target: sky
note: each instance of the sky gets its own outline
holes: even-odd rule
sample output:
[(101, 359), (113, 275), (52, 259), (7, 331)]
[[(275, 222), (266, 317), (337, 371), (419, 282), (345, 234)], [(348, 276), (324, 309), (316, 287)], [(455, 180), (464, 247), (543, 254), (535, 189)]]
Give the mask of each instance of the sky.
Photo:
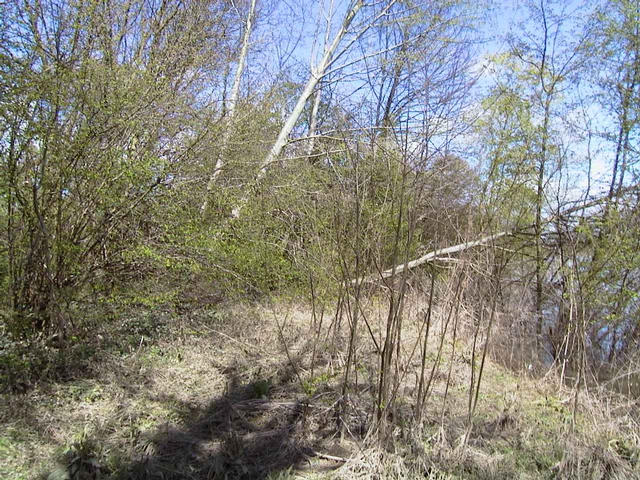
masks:
[[(254, 73), (268, 68), (273, 75), (285, 75), (302, 83), (309, 77), (311, 58), (317, 59), (322, 52), (325, 23), (322, 13), (328, 11), (331, 0), (304, 0), (297, 2), (290, 0), (278, 2), (278, 6), (262, 24), (253, 36), (254, 47), (252, 55), (256, 61), (253, 65)], [(530, 21), (525, 1), (494, 0), (487, 11), (486, 20), (479, 28), (479, 38), (485, 40), (476, 47), (474, 72), (482, 74), (472, 94), (477, 102), (495, 84), (495, 80), (486, 69), (489, 57), (509, 49), (505, 37), (510, 34), (522, 39), (522, 28), (528, 28), (535, 34), (539, 34), (539, 28)], [(592, 154), (591, 175), (591, 193), (597, 194), (606, 190), (610, 175), (612, 154), (610, 145), (593, 137), (590, 147), (583, 141), (578, 141), (572, 132), (558, 120), (556, 126), (565, 144), (570, 146), (572, 166), (568, 169), (571, 186), (570, 197), (580, 196), (586, 189), (589, 182), (587, 177), (588, 153)], [(361, 88), (362, 77), (352, 77), (342, 82), (334, 97), (338, 104), (356, 103), (369, 93)], [(334, 18), (330, 37), (332, 38), (342, 19), (348, 2), (344, 0), (335, 0), (333, 4)], [(606, 128), (606, 115), (593, 105), (587, 105), (585, 110), (594, 122), (600, 122), (600, 128)], [(584, 13), (582, 0), (565, 0), (554, 3), (576, 14)], [(579, 108), (566, 113), (564, 120), (578, 120), (583, 113)], [(459, 140), (460, 149), (464, 151), (465, 143), (476, 142), (476, 138), (463, 136)], [(354, 49), (356, 56), (362, 53)], [(272, 61), (279, 57), (277, 64)], [(569, 20), (567, 27), (573, 26)], [(348, 55), (340, 60), (348, 60)]]
[[(566, 125), (556, 122), (556, 127), (559, 131), (563, 142), (571, 151), (571, 164), (568, 172), (570, 188), (567, 195), (571, 199), (578, 199), (589, 187), (591, 195), (600, 196), (608, 190), (611, 174), (611, 164), (614, 153), (611, 144), (595, 136), (591, 137), (590, 142), (579, 140), (574, 133), (570, 131)], [(520, 0), (498, 0), (486, 23), (484, 34), (490, 39), (485, 46), (484, 57), (507, 51), (509, 47), (506, 37), (510, 33), (517, 38), (521, 37), (523, 27), (532, 30), (536, 35), (540, 33), (529, 17), (527, 2)], [(583, 125), (587, 117), (593, 126), (601, 130), (611, 130), (610, 115), (602, 110), (597, 104), (588, 101), (565, 113), (564, 120)], [(586, 14), (585, 0), (563, 0), (554, 3), (562, 6), (569, 17), (562, 29), (568, 31), (577, 27), (575, 16)], [(480, 82), (490, 88), (496, 82), (489, 74)], [(577, 104), (579, 96), (577, 91), (568, 93)], [(591, 157), (591, 174), (589, 179), (588, 173), (589, 165), (588, 157)], [(579, 90), (581, 95), (585, 95), (586, 89), (583, 84)], [(560, 181), (567, 181), (566, 175)], [(560, 49), (566, 45), (560, 44)]]

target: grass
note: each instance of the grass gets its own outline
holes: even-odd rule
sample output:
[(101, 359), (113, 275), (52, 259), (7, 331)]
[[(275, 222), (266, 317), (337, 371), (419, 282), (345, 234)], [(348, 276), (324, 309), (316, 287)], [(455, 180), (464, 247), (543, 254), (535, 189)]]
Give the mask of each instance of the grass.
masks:
[[(128, 308), (102, 323), (97, 320), (87, 336), (78, 338), (69, 350), (65, 370), (38, 380), (35, 375), (26, 389), (3, 393), (0, 403), (0, 477), (9, 479), (44, 478), (165, 478), (339, 479), (408, 478), (450, 479), (463, 478), (640, 478), (640, 453), (635, 403), (626, 397), (579, 394), (574, 424), (574, 392), (558, 385), (555, 377), (537, 378), (516, 374), (492, 361), (487, 364), (470, 434), (467, 408), (470, 367), (468, 347), (464, 342), (457, 343), (449, 389), (444, 396), (450, 352), (445, 349), (421, 429), (402, 417), (412, 409), (411, 381), (401, 390), (394, 434), (384, 449), (368, 435), (376, 359), (365, 334), (362, 338), (348, 409), (339, 429), (334, 413), (338, 401), (344, 355), (327, 340), (321, 340), (312, 374), (310, 314), (306, 308), (284, 303), (273, 308), (258, 304), (210, 307), (182, 312)], [(408, 321), (407, 349), (413, 339)], [(48, 354), (57, 359), (59, 352), (49, 349)], [(430, 363), (437, 357), (429, 351)], [(466, 449), (461, 446), (467, 434)]]

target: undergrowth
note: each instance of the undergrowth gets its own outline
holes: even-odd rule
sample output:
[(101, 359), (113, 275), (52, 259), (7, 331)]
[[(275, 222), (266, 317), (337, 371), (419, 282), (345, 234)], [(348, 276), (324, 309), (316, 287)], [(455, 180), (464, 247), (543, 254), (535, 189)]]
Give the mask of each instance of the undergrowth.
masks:
[[(221, 304), (177, 309), (168, 302), (154, 309), (132, 304), (94, 312), (85, 332), (61, 348), (46, 341), (2, 345), (3, 391), (0, 407), (0, 477), (10, 479), (151, 478), (372, 479), (377, 478), (482, 479), (638, 478), (640, 461), (636, 402), (625, 396), (577, 392), (560, 385), (553, 373), (543, 379), (514, 373), (492, 362), (487, 364), (476, 413), (469, 422), (466, 385), (469, 366), (465, 343), (458, 344), (449, 387), (445, 394), (446, 375), (437, 376), (420, 427), (412, 422), (410, 396), (398, 402), (393, 433), (383, 445), (375, 440), (375, 421), (370, 414), (376, 362), (363, 336), (357, 367), (342, 417), (336, 416), (344, 358), (331, 338), (320, 338), (314, 354), (308, 308), (282, 301), (278, 304)], [(451, 357), (446, 348), (441, 361), (444, 370)]]

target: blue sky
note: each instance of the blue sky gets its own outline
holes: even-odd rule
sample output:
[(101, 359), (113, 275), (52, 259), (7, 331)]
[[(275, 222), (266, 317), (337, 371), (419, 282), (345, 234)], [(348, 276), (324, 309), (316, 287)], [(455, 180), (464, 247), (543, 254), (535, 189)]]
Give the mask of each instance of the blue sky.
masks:
[[(306, 0), (299, 2), (280, 2), (279, 10), (272, 12), (272, 19), (262, 20), (262, 25), (254, 36), (253, 59), (259, 62), (249, 66), (255, 73), (269, 69), (273, 75), (282, 75), (284, 65), (284, 74), (295, 80), (302, 82), (308, 78), (312, 51), (316, 59), (322, 51), (325, 22), (322, 12), (327, 10), (332, 0)], [(497, 0), (492, 2), (484, 23), (479, 27), (479, 37), (485, 40), (476, 50), (476, 71), (481, 70), (483, 65), (487, 65), (487, 57), (507, 49), (506, 35), (512, 32), (518, 39), (522, 28), (530, 28), (534, 34), (539, 33), (536, 26), (529, 22), (528, 2), (520, 1)], [(586, 177), (588, 148), (585, 142), (577, 140), (566, 128), (562, 136), (572, 152), (572, 164), (569, 170), (570, 180), (574, 185), (571, 196), (580, 195), (585, 189), (588, 182)], [(593, 138), (591, 146), (592, 160), (592, 194), (604, 191), (609, 180), (612, 155), (611, 145)], [(337, 101), (357, 103), (357, 95), (367, 95), (361, 89), (355, 97), (351, 93), (359, 88), (358, 80), (351, 79), (342, 83), (336, 97)], [(342, 20), (348, 0), (335, 0), (331, 39)], [(585, 2), (576, 0), (555, 2), (556, 6), (564, 7), (566, 12), (578, 15), (587, 11), (582, 8)], [(587, 105), (586, 111), (594, 121), (598, 121), (601, 129), (607, 127), (607, 116), (593, 105)], [(475, 91), (478, 101), (495, 82), (489, 74), (481, 78)], [(284, 64), (276, 65), (272, 60), (279, 56), (284, 56)], [(576, 121), (581, 112), (575, 110), (568, 115)], [(352, 58), (362, 53), (354, 49)], [(565, 26), (573, 28), (570, 19)]]

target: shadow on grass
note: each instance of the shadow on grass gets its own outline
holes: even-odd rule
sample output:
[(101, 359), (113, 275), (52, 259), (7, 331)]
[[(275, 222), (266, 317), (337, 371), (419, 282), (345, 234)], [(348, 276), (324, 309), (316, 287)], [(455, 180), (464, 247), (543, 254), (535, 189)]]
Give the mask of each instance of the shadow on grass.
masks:
[(173, 404), (181, 418), (174, 424), (163, 424), (133, 440), (135, 444), (128, 455), (120, 458), (116, 462), (107, 461), (108, 466), (98, 461), (96, 453), (103, 442), (98, 435), (77, 446), (66, 458), (65, 467), (45, 479), (64, 479), (106, 478), (121, 479), (256, 479), (279, 478), (278, 473), (300, 468), (314, 453), (305, 437), (307, 405), (301, 401), (276, 400), (267, 398), (270, 391), (294, 388), (292, 384), (284, 381), (276, 387), (262, 380), (241, 384), (234, 373), (229, 373), (226, 393), (215, 398), (205, 407), (196, 407), (169, 395), (162, 398), (162, 403)]
[(148, 440), (140, 457), (124, 468), (117, 477), (134, 479), (153, 478), (174, 479), (183, 478), (206, 479), (224, 478), (245, 479), (266, 479), (269, 475), (297, 466), (307, 458), (311, 451), (305, 447), (303, 438), (304, 406), (298, 402), (274, 402), (256, 397), (263, 387), (263, 383), (256, 382), (233, 388), (227, 394), (215, 399), (204, 409), (192, 412), (190, 423), (182, 427), (170, 426), (160, 427)]
[[(250, 479), (287, 478), (287, 471), (302, 469), (319, 445), (316, 425), (323, 427), (322, 441), (333, 434), (334, 419), (322, 409), (309, 407), (303, 399), (293, 364), (300, 364), (307, 349), (302, 347), (300, 355), (279, 365), (270, 364), (268, 369), (273, 385), (260, 378), (260, 368), (256, 369), (254, 352), (228, 351), (219, 358), (234, 358), (230, 364), (218, 364), (207, 349), (195, 356), (205, 366), (213, 363), (213, 374), (202, 373), (202, 383), (191, 396), (188, 392), (170, 393), (199, 378), (199, 374), (167, 381), (167, 372), (179, 376), (184, 367), (165, 369), (164, 365), (182, 365), (167, 345), (154, 343), (156, 330), (161, 331), (165, 322), (150, 316), (144, 324), (154, 322), (147, 330), (134, 331), (135, 335), (145, 335), (145, 342), (127, 356), (118, 355), (118, 344), (103, 345), (105, 352), (102, 364), (95, 360), (86, 371), (77, 372), (62, 392), (64, 400), (79, 381), (78, 403), (72, 398), (63, 404), (74, 410), (82, 404), (91, 404), (92, 388), (98, 392), (97, 409), (88, 415), (96, 421), (87, 422), (83, 431), (64, 441), (50, 460), (59, 463), (53, 472), (45, 465), (39, 477), (51, 480), (72, 480), (89, 478), (132, 479), (179, 479)], [(46, 436), (46, 425), (39, 421), (35, 403), (32, 408), (25, 407), (29, 414), (28, 422), (40, 436)], [(183, 339), (178, 341), (177, 353), (200, 344), (200, 340)], [(65, 431), (77, 430), (77, 416), (74, 411), (72, 424)], [(212, 378), (211, 393), (202, 395)], [(135, 325), (130, 322), (125, 327), (129, 332)], [(62, 422), (63, 415), (58, 415), (55, 420)], [(94, 377), (100, 380), (83, 382)], [(221, 380), (226, 387), (222, 393)]]

